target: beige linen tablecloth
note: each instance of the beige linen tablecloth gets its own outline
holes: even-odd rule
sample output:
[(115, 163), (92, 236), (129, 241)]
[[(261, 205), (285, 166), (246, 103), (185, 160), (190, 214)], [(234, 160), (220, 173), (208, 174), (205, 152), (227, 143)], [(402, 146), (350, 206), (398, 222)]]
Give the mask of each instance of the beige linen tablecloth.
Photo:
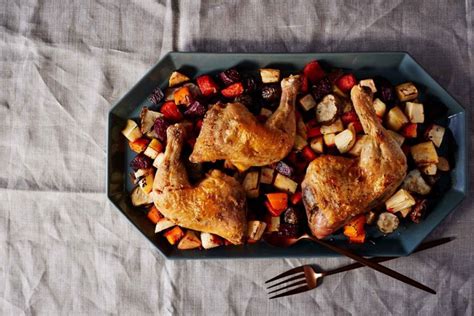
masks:
[(264, 280), (286, 269), (305, 263), (317, 263), (328, 269), (350, 262), (343, 258), (292, 260), (279, 259), (265, 260), (166, 261), (107, 200), (105, 193), (106, 121), (108, 109), (167, 51), (260, 52), (328, 52), (390, 50), (407, 50), (455, 97), (469, 110), (474, 102), (473, 1), (329, 1), (322, 3), (299, 1), (79, 1), (40, 1), (2, 0), (0, 6), (0, 222), (0, 315), (38, 314), (43, 315), (67, 314), (248, 315), (386, 315), (390, 314), (433, 315), (473, 315), (474, 231), (472, 188), (469, 198), (434, 231), (430, 237), (457, 236), (458, 240), (448, 245), (389, 263), (391, 267), (435, 288), (439, 295), (429, 295), (368, 269), (364, 269), (328, 278), (320, 288), (306, 294), (269, 302), (263, 286)]

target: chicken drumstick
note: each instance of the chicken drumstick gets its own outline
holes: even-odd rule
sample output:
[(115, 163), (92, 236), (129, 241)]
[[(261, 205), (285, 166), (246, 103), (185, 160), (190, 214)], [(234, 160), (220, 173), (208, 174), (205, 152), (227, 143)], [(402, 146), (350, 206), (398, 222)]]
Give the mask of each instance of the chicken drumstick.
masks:
[(160, 212), (167, 218), (182, 227), (215, 234), (222, 237), (235, 244), (241, 244), (246, 227), (246, 198), (245, 193), (239, 182), (233, 178), (217, 170), (211, 171), (204, 180), (194, 186), (190, 184), (186, 170), (181, 157), (181, 153), (185, 138), (185, 128), (177, 123), (167, 129), (167, 146), (164, 154), (159, 162), (153, 186), (153, 197), (154, 203)]
[(312, 161), (307, 170), (305, 178), (302, 184), (303, 199), (307, 214), (309, 227), (314, 235), (318, 238), (323, 238), (341, 227), (355, 216), (368, 211), (383, 202), (393, 194), (406, 175), (407, 165), (406, 157), (400, 147), (379, 122), (372, 105), (372, 93), (359, 86), (355, 86), (351, 91), (351, 98), (362, 125), (365, 133), (369, 135), (369, 140), (362, 150), (359, 158), (352, 159), (339, 156), (328, 155), (319, 157)]

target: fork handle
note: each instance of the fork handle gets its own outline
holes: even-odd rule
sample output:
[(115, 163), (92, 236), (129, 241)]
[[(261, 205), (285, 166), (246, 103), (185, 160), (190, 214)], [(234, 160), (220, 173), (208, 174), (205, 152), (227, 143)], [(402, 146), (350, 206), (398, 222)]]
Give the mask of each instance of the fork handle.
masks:
[[(413, 253), (421, 252), (421, 251), (435, 247), (454, 240), (454, 237), (445, 237), (447, 238), (442, 238), (426, 242), (423, 243), (414, 250)], [(358, 262), (354, 262), (354, 263), (338, 268), (323, 272), (323, 276), (327, 276), (347, 271), (359, 268), (365, 266)], [(389, 261), (400, 257), (375, 257), (368, 260), (378, 263)]]

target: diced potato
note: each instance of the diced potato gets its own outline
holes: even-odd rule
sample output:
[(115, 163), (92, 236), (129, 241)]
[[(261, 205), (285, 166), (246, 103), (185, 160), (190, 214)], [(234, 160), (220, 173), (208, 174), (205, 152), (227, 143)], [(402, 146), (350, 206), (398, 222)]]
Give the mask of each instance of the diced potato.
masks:
[(423, 123), (424, 121), (424, 109), (423, 104), (419, 103), (409, 102), (407, 102), (405, 106), (405, 113), (411, 123)]
[(400, 189), (400, 190), (396, 192), (393, 196), (388, 199), (385, 203), (386, 208), (388, 212), (395, 213), (401, 210), (412, 206), (416, 204), (416, 202), (412, 195), (407, 191), (404, 189)]
[(320, 154), (324, 153), (324, 140), (322, 135), (311, 140), (310, 145), (311, 149), (315, 152)]
[(343, 98), (347, 98), (348, 97), (347, 94), (342, 91), (337, 85), (333, 85), (332, 88), (332, 92), (337, 95)]
[(215, 235), (208, 233), (202, 232), (201, 235), (201, 242), (204, 249), (209, 249), (214, 248), (220, 246), (224, 244), (222, 239), (219, 237)]
[(293, 148), (298, 151), (302, 150), (308, 144), (306, 139), (301, 136), (302, 135), (296, 134)]
[(163, 117), (162, 113), (150, 110), (146, 107), (143, 107), (143, 108), (140, 114), (140, 128), (141, 132), (149, 137), (157, 138), (155, 134), (153, 130), (154, 124), (157, 118), (159, 117)]
[(138, 180), (138, 184), (143, 191), (144, 193), (149, 194), (152, 190), (154, 179), (154, 174), (153, 172), (149, 172)]
[(311, 94), (307, 94), (299, 100), (300, 105), (302, 106), (305, 111), (308, 111), (316, 106), (317, 104), (312, 95)]
[(264, 69), (260, 69), (260, 73), (262, 82), (265, 83), (275, 83), (279, 82), (280, 78), (280, 70), (278, 69), (272, 69), (266, 68)]
[(374, 82), (373, 79), (363, 79), (365, 80), (360, 80), (359, 84), (361, 85), (359, 86), (364, 86), (370, 88), (373, 93), (377, 92), (377, 90)]
[(354, 129), (353, 127), (345, 130), (335, 136), (335, 144), (338, 149), (340, 153), (345, 153), (349, 151), (354, 145), (356, 141), (356, 134)]
[(160, 141), (156, 139), (152, 139), (144, 153), (144, 154), (152, 159), (155, 159), (158, 155), (159, 153), (163, 152), (163, 146)]
[(279, 231), (280, 225), (280, 217), (278, 216), (269, 216), (266, 221), (267, 225), (266, 230), (268, 232), (275, 232)]
[(388, 212), (385, 212), (380, 214), (378, 219), (377, 222), (377, 226), (380, 231), (385, 234), (387, 234), (391, 233), (397, 229), (399, 224), (399, 220), (397, 216), (393, 214)]
[(141, 206), (153, 203), (153, 199), (151, 195), (152, 194), (146, 194), (140, 187), (139, 185), (132, 190), (131, 195), (131, 201), (133, 206)]
[(378, 98), (376, 98), (373, 103), (373, 106), (377, 116), (379, 117), (383, 117), (385, 113), (386, 109), (386, 104)]
[(402, 185), (402, 188), (411, 192), (416, 193), (422, 195), (426, 195), (430, 193), (431, 189), (431, 188), (426, 182), (421, 175), (420, 171), (418, 169), (414, 169), (408, 173)]
[(157, 223), (155, 227), (155, 233), (158, 233), (174, 226), (175, 226), (175, 223), (171, 221), (170, 220), (165, 218), (161, 218)]
[(253, 241), (257, 241), (260, 240), (264, 232), (267, 225), (266, 223), (261, 221), (253, 220), (254, 221), (249, 221), (247, 224), (247, 238)]
[(296, 129), (297, 127), (296, 133), (302, 137), (302, 138), (306, 140), (307, 138), (307, 129), (306, 125), (301, 117), (297, 120), (297, 124)]
[(341, 107), (341, 103), (340, 98), (332, 94), (328, 94), (317, 104), (316, 109), (316, 119), (318, 123), (325, 124), (330, 124), (334, 122), (337, 118), (340, 112)]
[(429, 175), (436, 175), (437, 171), (437, 164), (433, 163), (429, 164), (423, 165), (419, 167), (424, 174)]
[(388, 134), (396, 141), (399, 146), (401, 146), (405, 140), (405, 137), (391, 130), (387, 130)]
[(260, 183), (269, 184), (273, 183), (274, 169), (268, 167), (264, 167), (261, 169), (260, 182)]
[(248, 198), (254, 198), (258, 197), (259, 193), (259, 172), (257, 171), (251, 171), (246, 174), (242, 184), (244, 189), (246, 193)]
[(335, 146), (335, 134), (326, 134), (324, 135), (323, 136), (324, 142), (327, 147), (331, 147)]
[(439, 162), (438, 156), (435, 148), (433, 144), (433, 142), (429, 141), (427, 142), (422, 143), (412, 146), (410, 150), (412, 156), (414, 160), (417, 165), (436, 164)]
[(179, 85), (190, 80), (190, 78), (183, 74), (177, 71), (174, 71), (171, 75), (169, 79), (169, 87), (171, 87)]
[(437, 168), (442, 171), (446, 172), (450, 170), (450, 166), (448, 161), (447, 159), (443, 157), (439, 157), (438, 160)]
[(412, 211), (412, 207), (411, 207), (404, 209), (399, 211), (399, 212), (403, 218), (407, 218), (405, 217)]
[(386, 122), (388, 128), (394, 131), (397, 131), (401, 129), (405, 124), (409, 123), (408, 119), (398, 106), (396, 106), (389, 111), (387, 115)]
[(426, 133), (426, 137), (427, 139), (432, 141), (435, 146), (439, 148), (441, 146), (445, 132), (445, 128), (441, 126), (434, 124), (427, 129)]
[(186, 250), (193, 249), (201, 247), (201, 241), (200, 239), (195, 232), (191, 230), (187, 230), (184, 236), (180, 241), (177, 247), (178, 249), (182, 250)]
[(340, 132), (344, 130), (344, 127), (341, 119), (337, 119), (335, 122), (330, 125), (325, 125), (321, 126), (320, 130), (323, 135), (328, 134), (332, 134)]
[(175, 226), (174, 228), (164, 233), (163, 235), (168, 241), (171, 245), (175, 245), (183, 236), (184, 238), (184, 233), (182, 229), (178, 226)]
[(266, 108), (263, 108), (262, 106), (260, 113), (260, 115), (267, 117), (267, 118), (271, 116), (273, 113), (272, 111)]
[(358, 136), (356, 141), (354, 145), (348, 153), (353, 156), (357, 156), (356, 157), (360, 156), (362, 150), (364, 146), (366, 146), (369, 140), (370, 140), (370, 136), (366, 135), (361, 135), (363, 136)]
[(295, 193), (298, 185), (298, 183), (287, 177), (279, 173), (277, 173), (273, 185), (277, 188), (284, 191), (291, 193)]
[(418, 96), (418, 91), (416, 87), (413, 83), (409, 82), (398, 85), (394, 88), (400, 101), (403, 102), (410, 101), (416, 99)]
[(140, 130), (140, 129), (135, 121), (129, 119), (127, 122), (126, 127), (122, 130), (122, 134), (130, 141), (133, 142), (143, 136)]

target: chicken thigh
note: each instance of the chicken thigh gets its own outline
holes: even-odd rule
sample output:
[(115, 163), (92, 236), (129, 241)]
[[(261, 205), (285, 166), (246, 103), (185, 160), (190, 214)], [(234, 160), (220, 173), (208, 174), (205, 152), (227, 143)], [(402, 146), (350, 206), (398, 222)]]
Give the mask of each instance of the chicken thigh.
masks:
[(154, 203), (160, 212), (167, 218), (182, 227), (215, 234), (222, 237), (235, 244), (241, 244), (246, 228), (246, 195), (240, 183), (235, 179), (217, 170), (212, 170), (202, 181), (195, 185), (191, 185), (181, 156), (182, 148), (185, 141), (185, 129), (182, 125), (176, 124), (167, 128), (167, 143), (164, 155), (160, 157), (153, 186), (153, 197)]
[(368, 89), (356, 85), (351, 91), (351, 97), (355, 110), (359, 117), (365, 133), (369, 136), (359, 158), (350, 158), (328, 155), (319, 157), (312, 161), (307, 169), (304, 181), (302, 182), (303, 200), (306, 210), (310, 229), (317, 238), (323, 238), (340, 228), (354, 217), (368, 211), (382, 203), (393, 194), (405, 177), (407, 169), (406, 157), (400, 147), (384, 128), (379, 121), (373, 108), (372, 94)]
[(300, 86), (300, 76), (291, 76), (281, 81), (282, 94), (279, 106), (265, 124), (260, 123), (252, 113), (241, 103), (216, 104), (207, 112), (199, 135), (190, 158), (191, 162), (200, 162), (222, 160), (226, 160), (234, 165), (241, 171), (245, 170), (252, 166), (262, 166), (281, 160), (289, 153), (293, 146), (296, 132), (295, 102)]

